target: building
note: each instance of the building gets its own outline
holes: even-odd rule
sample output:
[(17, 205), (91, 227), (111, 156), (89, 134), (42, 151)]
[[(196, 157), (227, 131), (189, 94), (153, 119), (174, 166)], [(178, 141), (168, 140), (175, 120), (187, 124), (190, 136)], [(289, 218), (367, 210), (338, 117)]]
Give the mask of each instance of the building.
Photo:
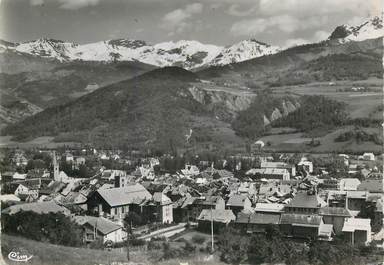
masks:
[(255, 213), (259, 213), (270, 214), (281, 215), (284, 211), (285, 204), (274, 203), (256, 203), (254, 210)]
[(355, 178), (341, 178), (339, 182), (339, 190), (342, 191), (350, 191), (357, 190), (358, 187), (361, 183), (359, 179)]
[[(360, 212), (363, 207), (365, 207), (367, 198), (368, 198), (369, 192), (365, 191), (347, 191), (346, 200), (346, 207), (348, 210), (353, 211), (352, 214), (355, 215), (359, 212)], [(353, 214), (353, 212), (356, 212), (356, 214)]]
[(311, 239), (316, 239), (331, 240), (333, 229), (332, 224), (324, 224), (321, 216), (317, 215), (297, 214), (282, 214), (280, 221), (280, 230), (282, 234), (288, 237)]
[(213, 231), (217, 233), (221, 229), (227, 226), (230, 222), (234, 222), (236, 220), (236, 216), (234, 214), (231, 210), (221, 209), (213, 209), (211, 210), (207, 209), (203, 209), (197, 219), (198, 223), (198, 229), (204, 231), (210, 231), (212, 222), (213, 222)]
[(283, 162), (261, 162), (261, 164), (260, 168), (265, 169), (263, 168), (278, 169), (285, 169), (289, 171), (290, 176), (296, 176), (296, 169), (295, 165), (291, 165)]
[(305, 192), (298, 192), (288, 205), (286, 205), (285, 210), (285, 212), (289, 213), (304, 214), (317, 214), (321, 208), (326, 206), (327, 205), (325, 201), (319, 197), (316, 193), (309, 191)]
[(311, 173), (313, 172), (313, 163), (306, 158), (304, 156), (298, 164), (297, 164), (298, 166), (303, 168), (306, 172)]
[(372, 153), (365, 153), (362, 155), (362, 159), (368, 161), (374, 161), (375, 159), (375, 155)]
[(66, 208), (57, 204), (55, 201), (51, 200), (51, 201), (42, 202), (38, 202), (19, 204), (13, 205), (7, 208), (2, 211), (2, 214), (5, 214), (12, 215), (21, 211), (32, 211), (39, 214), (56, 213), (61, 213), (65, 215), (70, 215), (70, 211)]
[(268, 179), (285, 180), (290, 180), (290, 174), (288, 170), (284, 168), (259, 168), (257, 169), (251, 169), (246, 172), (246, 175), (251, 175), (257, 178), (258, 179), (265, 179), (270, 180)]
[(93, 193), (89, 198), (87, 204), (90, 211), (98, 214), (101, 216), (105, 215), (120, 219), (124, 217), (124, 215), (130, 211), (134, 211), (138, 213), (142, 213), (142, 207), (139, 206), (147, 200), (152, 199), (152, 195), (140, 184), (136, 183), (136, 184), (118, 188), (104, 189), (100, 190), (100, 189)]
[(186, 164), (184, 169), (181, 170), (182, 175), (186, 177), (189, 177), (198, 175), (200, 172), (200, 171), (197, 166)]
[(102, 217), (86, 216), (76, 216), (72, 219), (82, 227), (83, 231), (83, 242), (87, 244), (95, 241), (100, 240), (104, 243), (108, 241), (115, 243), (122, 242), (126, 239), (127, 235), (122, 226)]
[(351, 213), (346, 209), (345, 208), (337, 207), (324, 207), (322, 208), (321, 208), (319, 213), (323, 218), (323, 222), (326, 224), (332, 224), (335, 234), (341, 234), (346, 219), (352, 217)]
[(170, 198), (169, 198), (163, 193), (159, 192), (155, 192), (153, 195), (153, 200), (155, 204), (156, 209), (153, 210), (156, 216), (156, 222), (164, 223), (168, 224), (173, 223), (173, 204)]
[(352, 245), (357, 244), (367, 244), (371, 242), (372, 241), (371, 234), (371, 220), (369, 219), (357, 218), (347, 218), (345, 221), (342, 231), (346, 238), (346, 241), (351, 243)]
[(272, 225), (278, 227), (280, 220), (280, 215), (268, 213), (252, 213), (249, 218), (249, 222), (247, 228), (247, 232), (250, 233), (265, 233), (267, 228)]
[(238, 194), (234, 194), (229, 198), (226, 205), (228, 210), (229, 209), (232, 210), (235, 215), (239, 212), (242, 211), (251, 211), (252, 209), (252, 204), (250, 200), (247, 196)]

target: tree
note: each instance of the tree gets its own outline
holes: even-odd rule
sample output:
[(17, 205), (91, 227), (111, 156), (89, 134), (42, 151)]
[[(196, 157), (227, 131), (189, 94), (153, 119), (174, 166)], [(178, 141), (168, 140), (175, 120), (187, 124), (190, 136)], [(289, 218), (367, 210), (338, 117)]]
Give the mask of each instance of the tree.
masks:
[(78, 246), (82, 244), (82, 230), (80, 226), (75, 223), (68, 217), (60, 213), (39, 214), (31, 211), (21, 211), (12, 215), (2, 215), (2, 228), (4, 233), (16, 234), (37, 241), (46, 241), (50, 243), (69, 246)]
[(134, 225), (132, 226), (141, 225), (143, 221), (143, 220), (141, 216), (135, 212), (131, 211), (127, 213), (124, 218), (124, 222), (125, 226), (129, 226)]
[(243, 235), (237, 230), (229, 227), (222, 230), (218, 237), (217, 245), (220, 252), (220, 256), (221, 260), (225, 262), (234, 264), (238, 264), (247, 259), (247, 253), (249, 246), (249, 238)]

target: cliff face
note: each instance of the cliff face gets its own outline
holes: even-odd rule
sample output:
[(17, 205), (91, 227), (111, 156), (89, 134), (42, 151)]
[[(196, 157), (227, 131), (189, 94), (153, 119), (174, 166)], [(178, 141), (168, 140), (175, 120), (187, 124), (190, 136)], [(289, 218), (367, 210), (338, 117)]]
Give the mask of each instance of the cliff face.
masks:
[(294, 111), (298, 108), (300, 107), (300, 103), (298, 101), (294, 100), (290, 100), (286, 99), (281, 102), (281, 106), (278, 108), (274, 108), (270, 115), (264, 114), (263, 118), (264, 122), (264, 126), (266, 126), (270, 124), (270, 123), (274, 121), (282, 118), (286, 116), (290, 113)]
[(233, 112), (237, 112), (248, 108), (253, 99), (257, 94), (242, 92), (244, 93), (235, 92), (220, 90), (206, 89), (194, 86), (187, 88), (195, 100), (205, 105), (214, 105), (221, 104), (226, 107), (229, 111)]
[[(241, 91), (207, 88), (195, 86), (188, 87), (188, 90), (194, 99), (200, 103), (208, 107), (219, 119), (228, 121), (236, 117), (236, 114), (241, 111), (246, 110), (257, 96), (257, 94), (246, 91)], [(293, 99), (282, 99), (278, 107), (276, 107), (263, 114), (264, 126), (268, 125), (274, 121), (282, 118), (294, 111), (300, 106), (299, 102)]]

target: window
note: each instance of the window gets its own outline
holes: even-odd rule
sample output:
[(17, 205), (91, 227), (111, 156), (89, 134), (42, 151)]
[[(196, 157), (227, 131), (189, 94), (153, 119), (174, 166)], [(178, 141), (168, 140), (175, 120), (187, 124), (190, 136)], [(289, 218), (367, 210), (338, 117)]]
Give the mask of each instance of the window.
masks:
[(116, 208), (114, 208), (114, 214), (117, 215), (118, 213), (118, 209)]
[(124, 213), (125, 211), (125, 209), (123, 205), (121, 212)]

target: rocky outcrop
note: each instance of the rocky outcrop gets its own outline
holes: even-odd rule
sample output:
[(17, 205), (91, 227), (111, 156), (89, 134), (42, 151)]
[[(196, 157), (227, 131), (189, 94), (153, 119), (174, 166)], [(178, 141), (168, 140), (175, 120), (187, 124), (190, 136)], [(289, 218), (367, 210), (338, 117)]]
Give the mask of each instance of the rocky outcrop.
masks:
[(269, 116), (269, 118), (268, 119), (266, 115), (264, 115), (264, 126), (266, 126), (270, 124), (270, 123), (274, 121), (282, 118), (286, 116), (290, 113), (294, 111), (298, 108), (300, 107), (300, 103), (298, 101), (291, 99), (290, 100), (286, 99), (281, 102), (281, 106), (278, 108), (276, 107)]
[(224, 106), (227, 110), (234, 113), (247, 109), (251, 103), (256, 94), (245, 92), (242, 93), (238, 92), (233, 92), (221, 90), (217, 89), (218, 90), (210, 89), (206, 89), (194, 86), (188, 88), (188, 89), (194, 99), (202, 104), (209, 106), (220, 105)]

